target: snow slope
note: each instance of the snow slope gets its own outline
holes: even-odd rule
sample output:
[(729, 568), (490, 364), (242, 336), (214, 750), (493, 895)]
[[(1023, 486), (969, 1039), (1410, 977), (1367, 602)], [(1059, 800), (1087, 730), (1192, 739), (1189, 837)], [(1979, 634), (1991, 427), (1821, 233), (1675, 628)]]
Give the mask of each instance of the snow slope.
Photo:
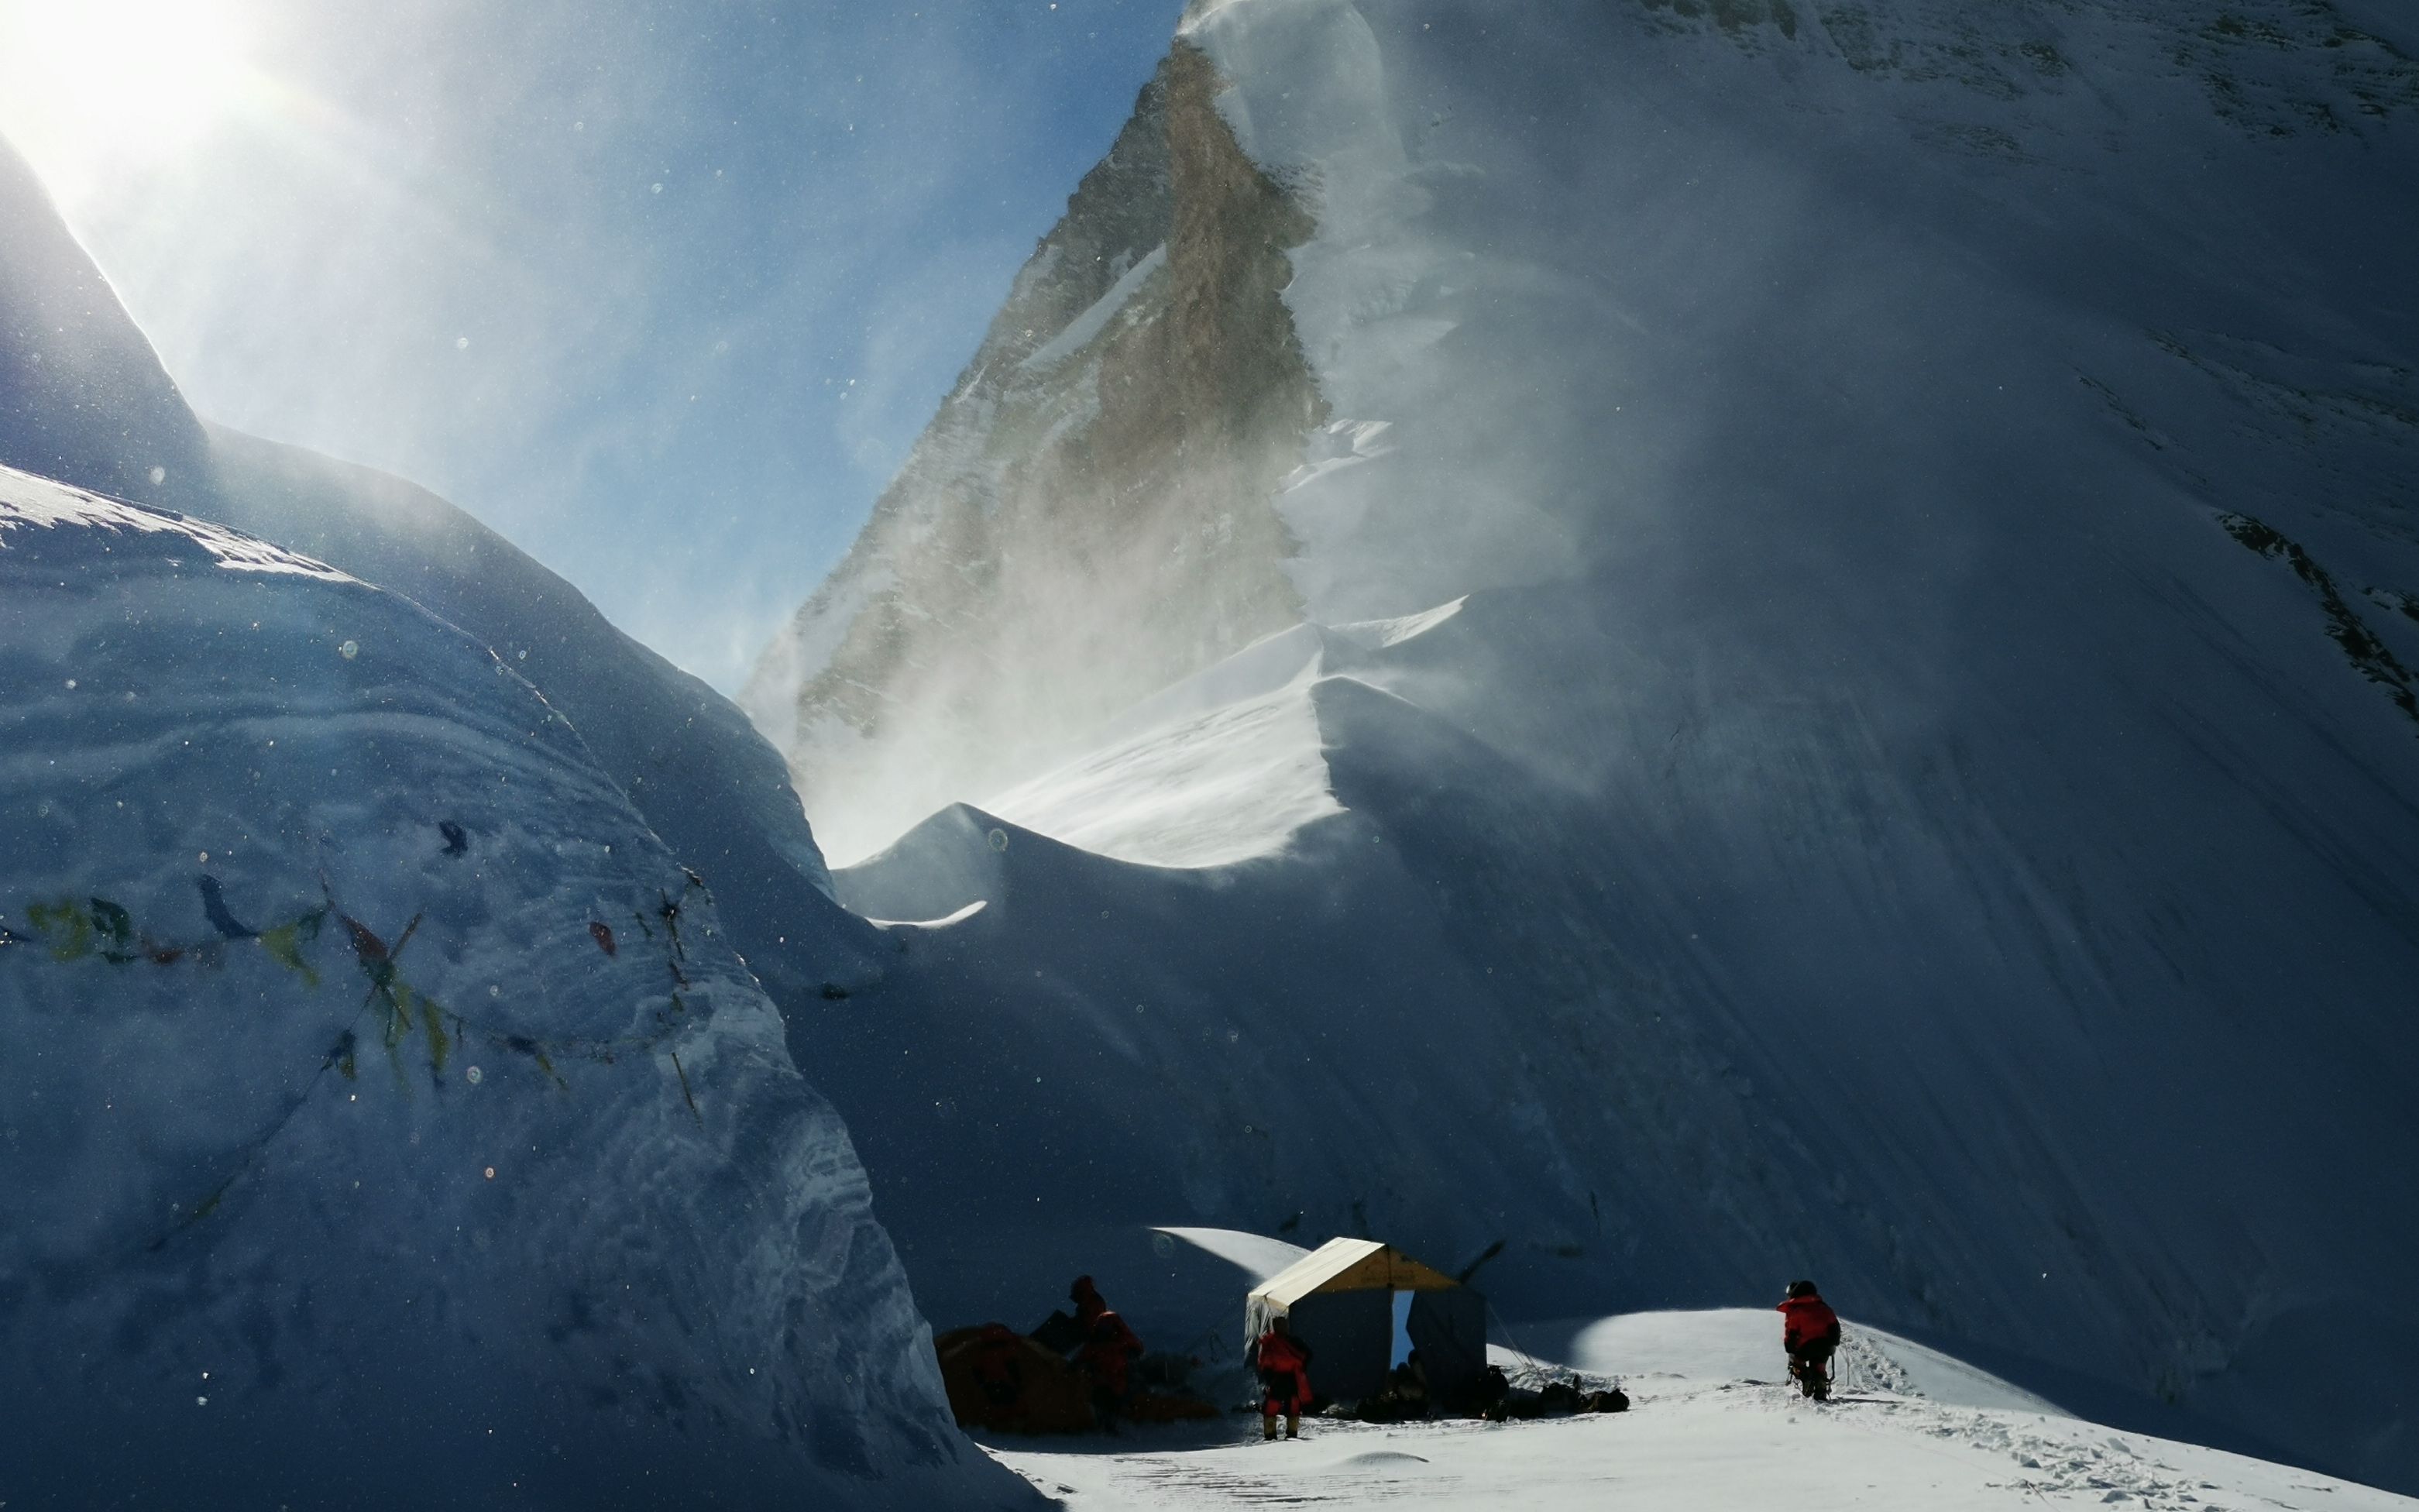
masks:
[(1815, 1409), (1790, 1404), (1778, 1387), (1639, 1391), (1631, 1412), (1500, 1426), (1472, 1422), (1387, 1427), (1314, 1423), (1299, 1443), (1239, 1443), (1210, 1450), (1121, 1446), (1117, 1452), (1086, 1454), (1023, 1444), (993, 1452), (1072, 1512), (1242, 1507), (1309, 1503), (1333, 1507), (1489, 1509), (1508, 1504), (1548, 1512), (1624, 1504), (1685, 1509), (1786, 1505), (1882, 1512), (2119, 1505), (2165, 1512), (2356, 1508), (2400, 1512), (2415, 1504), (2405, 1497), (2211, 1449), (2057, 1418), (1952, 1409), (1883, 1396)]
[(1780, 1365), (1776, 1318), (1766, 1310), (1608, 1317), (1579, 1331), (1579, 1349), (1538, 1361), (1493, 1347), (1517, 1381), (1620, 1374), (1634, 1404), (1629, 1412), (1497, 1425), (1464, 1420), (1383, 1426), (1311, 1419), (1300, 1443), (1260, 1444), (1247, 1417), (1190, 1437), (1165, 1431), (1104, 1451), (1002, 1438), (991, 1452), (1074, 1512), (1309, 1504), (1341, 1506), (1595, 1508), (1610, 1504), (1682, 1508), (1772, 1505), (1872, 1508), (2133, 1506), (2154, 1509), (2412, 1507), (2411, 1500), (2247, 1457), (2089, 1423), (1912, 1341), (1850, 1322), (1835, 1371), (1840, 1398), (1816, 1409), (1772, 1381)]
[(949, 1424), (928, 1339), (837, 1116), (799, 1077), (782, 1045), (780, 1018), (722, 933), (713, 895), (665, 849), (565, 719), (500, 659), (409, 602), (257, 538), (0, 471), (0, 1175), (11, 1220), (0, 1233), (0, 1412), (10, 1425), (0, 1497), (14, 1504), (666, 1505), (760, 1502), (775, 1489), (851, 1505), (1012, 1504), (1015, 1497)]
[[(874, 918), (958, 920), (908, 933), (886, 983), (841, 1014), (793, 1023), (801, 1057), (850, 1069), (833, 1081), (927, 1306), (949, 1322), (986, 1314), (985, 1247), (1045, 1242), (1054, 1226), (1181, 1223), (1382, 1236), (1449, 1268), (1507, 1242), (1479, 1279), (1512, 1320), (1736, 1302), (1809, 1273), (1857, 1315), (1963, 1353), (2056, 1400), (2058, 1381), (2181, 1408), (2337, 1473), (2414, 1488), (2407, 1308), (2419, 1042), (2406, 1009), (2419, 968), (2419, 341), (2402, 250), (2419, 241), (2419, 39), (2379, 5), (1838, 6), (1229, 0), (1188, 23), (1238, 144), (1316, 218), (1283, 297), (1326, 409), (1273, 499), (1306, 622), (1084, 738), (1048, 772), (1008, 769), (837, 880)], [(977, 665), (990, 641), (925, 646), (928, 666)]]

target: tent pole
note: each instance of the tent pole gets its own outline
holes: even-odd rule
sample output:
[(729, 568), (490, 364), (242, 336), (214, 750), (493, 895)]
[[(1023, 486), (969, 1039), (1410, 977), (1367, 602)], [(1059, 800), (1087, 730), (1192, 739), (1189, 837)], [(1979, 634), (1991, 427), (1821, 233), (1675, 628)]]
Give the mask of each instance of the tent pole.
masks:
[(1513, 1350), (1532, 1370), (1543, 1372), (1545, 1367), (1518, 1344), (1508, 1324), (1495, 1308), (1490, 1299), (1484, 1303), (1488, 1315), (1504, 1334), (1507, 1343)]

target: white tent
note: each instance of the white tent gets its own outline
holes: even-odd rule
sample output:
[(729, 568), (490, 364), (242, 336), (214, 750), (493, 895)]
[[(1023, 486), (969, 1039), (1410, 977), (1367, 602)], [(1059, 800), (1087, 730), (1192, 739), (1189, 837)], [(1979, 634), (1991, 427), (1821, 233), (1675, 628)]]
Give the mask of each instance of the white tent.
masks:
[(1313, 1252), (1247, 1293), (1246, 1336), (1256, 1340), (1276, 1316), (1287, 1317), (1289, 1332), (1310, 1343), (1315, 1354), (1308, 1373), (1318, 1396), (1352, 1401), (1374, 1395), (1384, 1386), (1392, 1361), (1395, 1294), (1413, 1293), (1407, 1326), (1435, 1396), (1449, 1398), (1485, 1367), (1485, 1301), (1480, 1294), (1441, 1272), (1379, 1241), (1338, 1238)]

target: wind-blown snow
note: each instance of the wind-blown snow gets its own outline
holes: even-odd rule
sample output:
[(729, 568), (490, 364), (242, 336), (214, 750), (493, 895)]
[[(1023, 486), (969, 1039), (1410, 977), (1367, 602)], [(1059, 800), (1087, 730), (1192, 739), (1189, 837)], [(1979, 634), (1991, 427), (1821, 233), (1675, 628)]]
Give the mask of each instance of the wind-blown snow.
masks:
[(1197, 868), (1226, 864), (1278, 851), (1302, 826), (1342, 810), (1330, 791), (1321, 728), (1306, 690), (1329, 671), (1333, 649), (1314, 627), (1302, 626), (1267, 640), (1139, 704), (1097, 736), (1086, 755), (989, 801), (988, 809), (999, 816), (1094, 853), (1145, 865)]
[(2419, 1485), (2400, 1381), (2419, 1341), (2406, 1316), (2419, 1041), (2399, 1008), (2419, 970), (2419, 342), (2398, 250), (2419, 242), (2419, 69), (2386, 19), (2262, 1), (2224, 24), (2182, 5), (1786, 7), (1237, 0), (1187, 23), (1231, 86), (1218, 103), (1248, 152), (1317, 210), (1284, 298), (1331, 413), (1275, 501), (1300, 550), (1285, 564), (1314, 622), (1152, 700), (1025, 789), (947, 811), (837, 881), (844, 900), (886, 918), (984, 911), (913, 939), (859, 1021), (798, 1023), (800, 1052), (863, 1069), (839, 1091), (927, 1305), (955, 1323), (1001, 1311), (985, 1255), (1104, 1221), (1382, 1236), (1451, 1269), (1504, 1242), (1479, 1279), (1512, 1320), (1737, 1302), (1810, 1273), (1857, 1315), (1941, 1346), (2003, 1349), (1992, 1370), (2054, 1401), (2071, 1379), (2265, 1437), (2336, 1472)]
[(0, 1495), (30, 1504), (130, 1501), (199, 1507), (376, 1500), (381, 1504), (681, 1505), (787, 1494), (900, 1507), (1008, 1500), (949, 1425), (926, 1335), (837, 1116), (797, 1075), (776, 1011), (723, 937), (713, 895), (666, 852), (571, 727), (501, 660), (408, 602), (269, 544), (0, 470), (0, 1410), (11, 1426)]

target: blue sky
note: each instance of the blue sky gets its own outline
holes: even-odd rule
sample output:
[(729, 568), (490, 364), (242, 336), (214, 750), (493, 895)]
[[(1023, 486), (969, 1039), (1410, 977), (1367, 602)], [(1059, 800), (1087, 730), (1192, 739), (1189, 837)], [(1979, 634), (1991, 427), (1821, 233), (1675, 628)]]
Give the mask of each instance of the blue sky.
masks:
[(0, 127), (27, 153), (199, 410), (220, 422), (398, 472), (452, 498), (573, 581), (625, 629), (728, 690), (771, 630), (834, 563), (974, 346), (1016, 269), (1114, 136), (1173, 32), (1181, 0), (915, 0), (900, 5), (614, 0), (89, 0), (90, 22), (56, 23), (55, 0), (0, 0)]

